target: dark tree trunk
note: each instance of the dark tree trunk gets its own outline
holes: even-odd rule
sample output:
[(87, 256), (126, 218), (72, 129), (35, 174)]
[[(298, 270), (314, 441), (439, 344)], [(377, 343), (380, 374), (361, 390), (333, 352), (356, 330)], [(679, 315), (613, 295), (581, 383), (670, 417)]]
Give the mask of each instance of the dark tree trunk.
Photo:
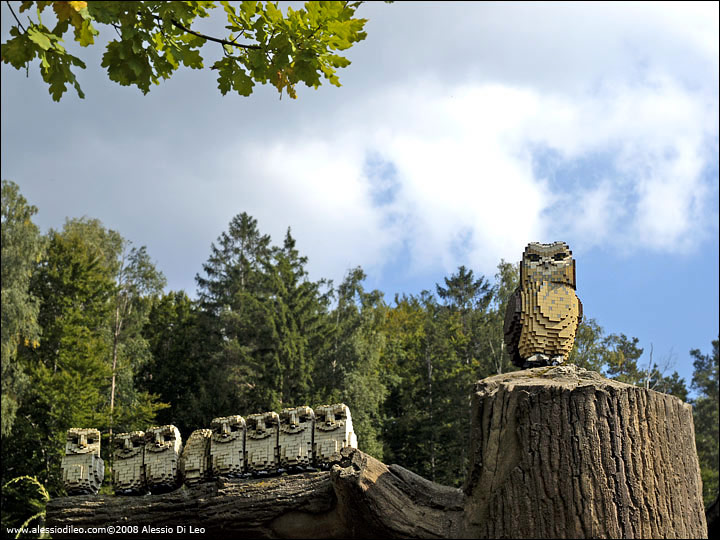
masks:
[(675, 397), (603, 378), (599, 374), (571, 366), (536, 368), (487, 378), (476, 385), (473, 408), (471, 465), (465, 489), (467, 498), (462, 536), (478, 538), (707, 538), (699, 466), (696, 451), (691, 407)]
[[(191, 528), (204, 530), (204, 535), (255, 538), (449, 538), (457, 536), (462, 517), (464, 497), (462, 491), (435, 484), (399, 466), (387, 466), (360, 451), (347, 449), (343, 451), (343, 460), (329, 471), (255, 479), (219, 480), (190, 487), (186, 486), (172, 493), (138, 497), (124, 496), (80, 496), (55, 499), (48, 503), (46, 518), (48, 527), (100, 527), (115, 526), (116, 536), (121, 527), (137, 527), (136, 532), (129, 530), (134, 538), (157, 538), (158, 532), (186, 533), (188, 537), (197, 538), (203, 534), (191, 533)], [(53, 534), (53, 538), (82, 537), (67, 531)], [(144, 527), (160, 529), (154, 532)]]

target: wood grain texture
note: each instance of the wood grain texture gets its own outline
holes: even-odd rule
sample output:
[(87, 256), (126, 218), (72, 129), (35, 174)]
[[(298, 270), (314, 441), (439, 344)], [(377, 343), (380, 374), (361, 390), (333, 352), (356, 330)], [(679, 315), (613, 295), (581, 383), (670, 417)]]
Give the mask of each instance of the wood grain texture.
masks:
[(468, 497), (462, 535), (475, 538), (704, 538), (707, 533), (701, 490), (700, 472), (695, 448), (692, 408), (675, 397), (606, 379), (598, 374), (571, 365), (531, 369), (492, 377), (479, 382), (474, 395), (471, 464), (465, 490)]

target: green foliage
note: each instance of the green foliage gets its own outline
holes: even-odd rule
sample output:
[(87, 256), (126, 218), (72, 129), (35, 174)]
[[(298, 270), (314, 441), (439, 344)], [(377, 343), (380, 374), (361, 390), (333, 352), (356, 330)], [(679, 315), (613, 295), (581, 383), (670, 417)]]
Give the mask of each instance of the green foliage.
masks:
[(584, 317), (582, 321), (579, 323), (573, 348), (568, 356), (568, 362), (589, 370), (600, 372), (605, 360), (607, 342), (603, 342), (603, 330), (596, 320), (592, 318)]
[(37, 323), (38, 305), (37, 299), (29, 292), (32, 271), (42, 254), (43, 244), (38, 228), (32, 221), (32, 216), (37, 213), (37, 208), (28, 204), (26, 200), (20, 193), (17, 185), (7, 180), (2, 180), (2, 225), (1, 229), (2, 241), (1, 287), (2, 295), (1, 353), (2, 409), (1, 419), (2, 425), (0, 432), (4, 438), (11, 430), (17, 410), (27, 383), (27, 378), (17, 359), (18, 344), (24, 343), (31, 348), (37, 347), (39, 343), (40, 328)]
[(213, 333), (207, 317), (202, 314), (195, 303), (183, 292), (170, 292), (153, 304), (143, 331), (143, 336), (148, 340), (151, 357), (149, 362), (142, 366), (137, 375), (138, 388), (158, 396), (162, 401), (168, 403), (169, 407), (158, 412), (157, 419), (158, 424), (175, 424), (184, 435), (201, 426), (208, 425), (217, 410), (230, 410), (224, 398), (228, 395), (229, 383), (225, 377), (216, 378), (220, 371), (208, 361)]
[[(109, 78), (121, 85), (136, 85), (145, 95), (152, 85), (170, 77), (182, 66), (199, 70), (205, 65), (199, 49), (209, 41), (217, 44), (223, 56), (212, 64), (211, 69), (218, 71), (218, 87), (223, 95), (232, 90), (244, 96), (250, 95), (256, 83), (271, 85), (295, 99), (298, 82), (314, 88), (320, 87), (322, 76), (335, 86), (341, 86), (335, 71), (351, 63), (338, 53), (367, 37), (363, 29), (366, 19), (355, 18), (355, 12), (362, 2), (327, 1), (306, 3), (303, 9), (288, 8), (284, 15), (274, 2), (243, 1), (238, 5), (225, 1), (219, 2), (226, 18), (227, 38), (208, 36), (193, 28), (197, 20), (218, 12), (218, 3), (209, 1), (121, 1), (55, 2), (21, 2), (20, 13), (35, 7), (37, 21), (24, 26), (18, 21), (10, 30), (11, 38), (2, 45), (2, 60), (19, 70), (37, 61), (54, 100), (58, 102), (66, 90), (66, 83), (73, 84), (80, 98), (84, 97), (72, 67), (86, 68), (83, 61), (66, 50), (60, 43), (65, 41), (66, 34), (72, 27), (74, 40), (82, 47), (93, 45), (98, 34), (97, 25), (112, 27), (119, 38), (108, 42), (101, 64), (107, 70)], [(52, 30), (42, 24), (41, 13), (51, 5), (57, 22)]]
[(718, 433), (720, 421), (719, 412), (718, 375), (720, 360), (720, 340), (713, 340), (712, 344), (713, 350), (711, 355), (703, 355), (699, 349), (694, 349), (689, 352), (694, 359), (694, 372), (691, 386), (698, 391), (698, 397), (693, 400), (693, 410), (696, 444), (701, 470), (703, 485), (703, 495), (705, 504), (709, 505), (718, 497), (719, 453), (720, 443)]
[[(46, 504), (50, 499), (50, 495), (42, 484), (34, 477), (25, 475), (16, 477), (2, 485), (2, 516), (0, 524), (5, 530), (12, 528), (21, 529), (44, 525)], [(51, 538), (46, 532), (35, 538)], [(22, 538), (27, 537), (18, 532), (14, 538)]]
[(7, 444), (3, 446), (3, 479), (13, 476), (15, 471), (35, 476), (54, 494), (62, 491), (59, 475), (60, 459), (64, 451), (64, 434), (69, 427), (92, 426), (102, 428), (108, 424), (105, 406), (109, 376), (108, 355), (109, 343), (101, 331), (109, 315), (109, 303), (114, 287), (111, 270), (104, 265), (104, 257), (99, 247), (87, 241), (81, 232), (83, 227), (68, 224), (63, 232), (49, 231), (46, 255), (34, 272), (30, 290), (40, 303), (38, 321), (43, 331), (43, 338), (38, 347), (20, 347), (20, 357), (25, 369), (32, 381)]
[(123, 432), (142, 429), (152, 422), (157, 412), (170, 405), (155, 402), (157, 397), (145, 392), (138, 392), (134, 383), (135, 374), (152, 358), (148, 342), (141, 333), (147, 321), (151, 303), (161, 293), (166, 282), (164, 276), (154, 267), (144, 246), (140, 248), (130, 247), (130, 243), (123, 240), (119, 263), (113, 264), (116, 269), (115, 279), (116, 283), (114, 303), (114, 313), (112, 317), (112, 342), (111, 363), (112, 377), (110, 393), (110, 428)]
[(474, 381), (496, 372), (497, 365), (503, 367), (507, 359), (503, 352), (502, 327), (496, 328), (496, 323), (505, 317), (499, 311), (507, 300), (499, 296), (500, 291), (512, 290), (514, 274), (510, 265), (500, 263), (499, 284), (492, 286), (483, 276), (475, 277), (473, 271), (461, 266), (456, 274), (444, 279), (445, 286), (435, 285), (442, 304), (426, 290), (418, 297), (396, 297), (396, 307), (389, 312), (385, 329), (388, 342), (384, 361), (392, 373), (389, 397), (386, 402), (385, 452), (392, 459), (435, 481), (458, 486), (464, 479), (469, 447), (470, 394)]
[[(147, 347), (139, 335), (153, 294), (162, 281), (150, 264), (144, 249), (130, 250), (127, 264), (120, 258), (126, 243), (118, 233), (105, 229), (98, 220), (84, 219), (67, 220), (62, 231), (51, 230), (47, 236), (45, 253), (32, 267), (29, 292), (38, 302), (37, 322), (42, 331), (42, 339), (37, 343), (24, 342), (18, 349), (18, 360), (30, 382), (12, 429), (12, 434), (3, 445), (2, 476), (4, 481), (22, 474), (35, 476), (53, 495), (63, 492), (59, 468), (66, 432), (71, 427), (96, 427), (106, 433), (111, 424), (110, 410), (113, 346), (119, 345), (118, 405), (115, 415), (117, 423), (127, 429), (143, 429), (154, 422), (155, 412), (162, 407), (154, 396), (135, 389), (134, 375), (141, 365)], [(119, 311), (123, 311), (126, 323), (116, 342), (113, 329)], [(109, 445), (105, 444), (102, 449), (106, 460), (109, 453)], [(123, 298), (127, 300), (127, 309), (121, 307)]]
[(337, 306), (328, 316), (330, 326), (326, 335), (327, 348), (323, 350), (316, 374), (316, 401), (325, 403), (344, 402), (350, 407), (359, 447), (382, 460), (383, 450), (381, 441), (383, 421), (382, 406), (387, 394), (387, 387), (381, 364), (385, 341), (382, 329), (387, 309), (380, 291), (365, 292), (362, 282), (366, 276), (360, 267), (349, 271), (341, 284), (333, 293), (337, 300)]

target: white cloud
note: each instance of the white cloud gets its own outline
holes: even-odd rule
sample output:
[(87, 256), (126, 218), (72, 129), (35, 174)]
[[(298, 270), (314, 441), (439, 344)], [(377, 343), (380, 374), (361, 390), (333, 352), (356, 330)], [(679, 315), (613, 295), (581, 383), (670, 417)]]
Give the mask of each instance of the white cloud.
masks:
[[(172, 252), (173, 267), (183, 272), (178, 246), (194, 249), (195, 259), (205, 259), (209, 245), (237, 212), (248, 211), (278, 244), (289, 225), (316, 275), (340, 279), (347, 268), (358, 264), (377, 273), (407, 250), (414, 271), (452, 270), (462, 263), (492, 274), (499, 258), (515, 260), (527, 241), (565, 239), (584, 250), (597, 246), (673, 253), (694, 248), (717, 220), (717, 180), (703, 175), (708, 165), (717, 165), (718, 20), (716, 3), (399, 3), (368, 3), (358, 13), (369, 18), (368, 39), (348, 51), (354, 63), (340, 74), (344, 88), (300, 89), (300, 100), (278, 102), (271, 88), (247, 98), (219, 98), (208, 72), (181, 75), (144, 97), (106, 82), (103, 70), (86, 73), (100, 80), (86, 104), (50, 104), (44, 87), (34, 87), (43, 97), (41, 117), (15, 106), (42, 99), (21, 100), (28, 82), (13, 71), (3, 81), (3, 129), (14, 136), (3, 138), (3, 154), (19, 173), (36, 181), (40, 209), (55, 207), (57, 214), (117, 216), (117, 228), (138, 238), (158, 229), (156, 244)], [(366, 160), (372, 154), (394, 165), (392, 197), (380, 205), (373, 195), (382, 181), (367, 176)], [(43, 154), (19, 160), (21, 142), (42, 133), (49, 117), (54, 125), (73, 126), (72, 137), (43, 139)], [(542, 173), (533, 167), (539, 151), (549, 151), (558, 158)], [(43, 189), (48, 169), (64, 183), (63, 191)], [(67, 158), (77, 148), (84, 148), (82, 172)], [(130, 224), (119, 223), (127, 208), (138, 209)], [(159, 208), (167, 227), (158, 227), (155, 210)], [(589, 168), (596, 157), (602, 170)]]
[[(706, 152), (708, 140), (717, 137), (717, 128), (709, 118), (707, 102), (663, 75), (642, 82), (599, 89), (593, 95), (567, 96), (503, 84), (417, 85), (409, 92), (406, 85), (358, 100), (341, 119), (319, 121), (312, 139), (291, 132), (274, 145), (245, 148), (234, 163), (241, 173), (254, 179), (257, 212), (293, 226), (308, 256), (336, 277), (353, 264), (378, 269), (404, 244), (409, 249), (413, 271), (450, 270), (467, 263), (485, 273), (492, 273), (499, 259), (514, 260), (528, 241), (565, 239), (583, 249), (601, 245), (627, 250), (648, 249), (671, 253), (692, 248), (701, 239), (710, 217), (706, 199), (710, 188), (702, 173), (712, 156)], [(585, 166), (576, 171), (588, 176), (558, 183), (538, 177), (532, 165), (535, 148), (551, 149), (560, 156), (559, 166), (603, 155), (607, 169), (597, 180)], [(366, 176), (365, 161), (371, 153), (393, 164), (396, 189), (388, 204), (377, 205), (372, 198), (373, 181)]]

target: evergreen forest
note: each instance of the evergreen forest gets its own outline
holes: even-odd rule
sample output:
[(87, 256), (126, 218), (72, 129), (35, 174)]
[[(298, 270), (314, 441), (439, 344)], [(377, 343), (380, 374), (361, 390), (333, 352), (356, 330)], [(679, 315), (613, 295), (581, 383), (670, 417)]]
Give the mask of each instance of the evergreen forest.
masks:
[[(42, 519), (45, 500), (64, 495), (59, 466), (68, 427), (94, 427), (101, 430), (103, 459), (111, 467), (110, 441), (113, 434), (165, 424), (176, 424), (185, 440), (195, 428), (208, 427), (213, 417), (276, 410), (292, 406), (342, 402), (350, 407), (360, 449), (388, 464), (396, 463), (430, 480), (450, 486), (462, 486), (469, 452), (470, 395), (477, 379), (514, 370), (503, 344), (503, 323), (507, 299), (518, 284), (518, 265), (499, 260), (495, 276), (481, 276), (464, 266), (417, 295), (396, 294), (393, 298), (365, 287), (366, 275), (361, 267), (349, 268), (341, 283), (311, 280), (290, 228), (279, 244), (262, 231), (260, 222), (244, 212), (237, 214), (209, 248), (207, 260), (197, 271), (195, 293), (167, 290), (165, 278), (145, 247), (135, 245), (94, 218), (68, 218), (62, 228), (42, 233), (32, 219), (38, 210), (23, 197), (17, 184), (2, 180), (2, 527), (14, 527)], [(718, 490), (718, 341), (714, 339), (710, 353), (688, 351), (696, 369), (689, 383), (660, 366), (639, 361), (644, 349), (637, 338), (605, 332), (599, 321), (586, 312), (569, 361), (616, 379), (674, 395), (686, 401), (692, 388), (697, 448), (701, 465), (706, 505), (715, 500)]]

